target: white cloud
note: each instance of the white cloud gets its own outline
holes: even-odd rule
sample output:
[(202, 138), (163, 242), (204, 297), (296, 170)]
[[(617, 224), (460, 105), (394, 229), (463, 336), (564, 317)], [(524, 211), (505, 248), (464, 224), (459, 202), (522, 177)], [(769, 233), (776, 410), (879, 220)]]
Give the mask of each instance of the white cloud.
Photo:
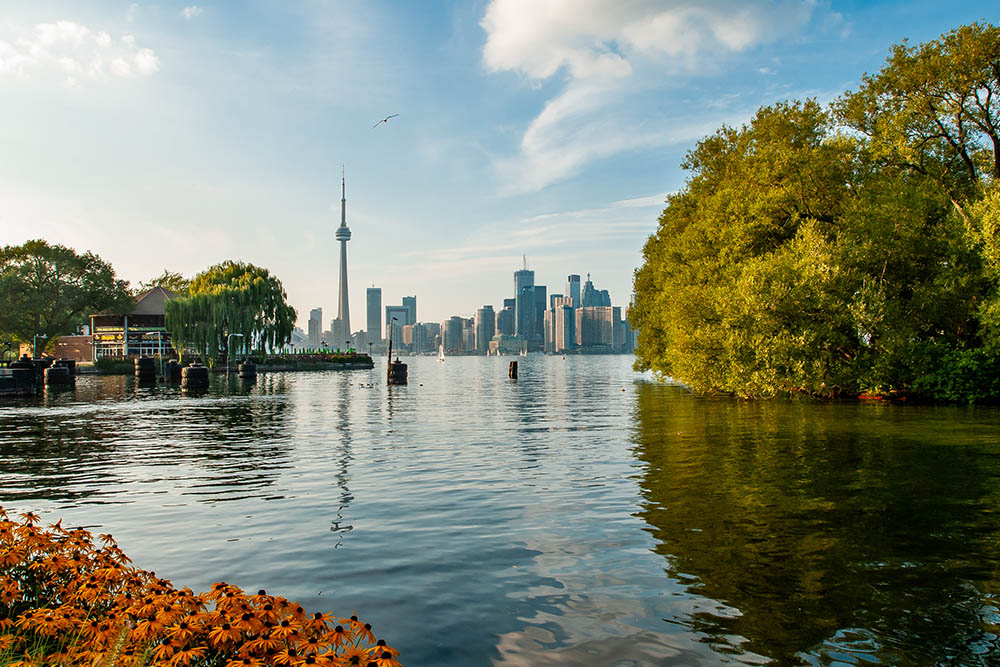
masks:
[(116, 41), (107, 32), (95, 31), (73, 21), (58, 21), (53, 23), (41, 23), (28, 30), (6, 27), (7, 34), (0, 33), (0, 77), (7, 76), (23, 79), (59, 75), (68, 85), (77, 85), (82, 78), (101, 82), (121, 78), (142, 78), (159, 71), (159, 58), (151, 48), (136, 48), (134, 36), (126, 35)]
[(497, 164), (512, 191), (536, 190), (574, 175), (592, 161), (634, 149), (658, 146), (689, 138), (688, 130), (676, 128), (669, 118), (645, 119), (628, 102), (662, 84), (665, 74), (690, 74), (725, 57), (792, 34), (809, 22), (818, 5), (815, 0), (559, 0), (492, 0), (480, 22), (487, 35), (482, 61), (490, 72), (510, 71), (522, 74), (532, 84), (561, 74), (567, 85), (547, 103), (522, 136), (519, 154)]
[(204, 9), (195, 5), (183, 8), (180, 14), (184, 19), (190, 20), (193, 18), (202, 14)]

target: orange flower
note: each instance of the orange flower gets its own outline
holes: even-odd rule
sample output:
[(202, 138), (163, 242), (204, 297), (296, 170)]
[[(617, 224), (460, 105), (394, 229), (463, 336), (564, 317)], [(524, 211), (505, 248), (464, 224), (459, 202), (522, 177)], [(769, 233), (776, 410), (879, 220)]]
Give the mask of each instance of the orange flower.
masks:
[(214, 627), (208, 632), (208, 641), (215, 647), (220, 647), (237, 641), (242, 636), (242, 632), (228, 623), (224, 623)]
[(257, 658), (247, 656), (239, 658), (235, 658), (229, 661), (226, 665), (226, 667), (261, 667), (262, 663)]
[(293, 665), (294, 663), (299, 657), (298, 651), (293, 647), (288, 647), (277, 652), (273, 657), (273, 662), (278, 665)]
[(283, 640), (288, 638), (297, 633), (298, 625), (288, 618), (285, 618), (279, 622), (277, 626), (272, 631), (270, 635), (276, 639)]
[(188, 665), (194, 660), (203, 658), (207, 649), (205, 646), (194, 646), (183, 649), (176, 652), (171, 659), (169, 664), (172, 666), (181, 665)]
[(163, 640), (153, 653), (152, 656), (154, 660), (161, 661), (169, 660), (173, 655), (175, 650), (174, 645), (172, 640), (168, 638)]
[(349, 643), (353, 638), (354, 636), (352, 632), (346, 629), (341, 625), (337, 625), (333, 630), (325, 634), (323, 638), (325, 643), (331, 643), (336, 647)]

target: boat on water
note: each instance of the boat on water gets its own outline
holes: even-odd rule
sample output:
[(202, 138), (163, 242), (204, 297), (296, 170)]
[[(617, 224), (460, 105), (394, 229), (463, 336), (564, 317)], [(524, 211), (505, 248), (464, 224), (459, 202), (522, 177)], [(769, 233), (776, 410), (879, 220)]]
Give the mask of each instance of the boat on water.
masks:
[(443, 344), (439, 344), (438, 354), (437, 358), (439, 362), (444, 362), (445, 358)]

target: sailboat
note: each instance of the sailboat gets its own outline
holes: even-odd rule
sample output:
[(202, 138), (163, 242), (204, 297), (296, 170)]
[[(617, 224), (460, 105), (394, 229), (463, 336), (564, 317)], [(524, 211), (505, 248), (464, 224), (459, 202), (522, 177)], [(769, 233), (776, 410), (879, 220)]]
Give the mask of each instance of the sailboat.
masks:
[(445, 358), (443, 344), (439, 344), (438, 357), (438, 361), (440, 362), (444, 362)]
[(527, 356), (527, 343), (525, 340), (522, 344), (522, 348), (520, 352), (520, 356), (526, 358)]

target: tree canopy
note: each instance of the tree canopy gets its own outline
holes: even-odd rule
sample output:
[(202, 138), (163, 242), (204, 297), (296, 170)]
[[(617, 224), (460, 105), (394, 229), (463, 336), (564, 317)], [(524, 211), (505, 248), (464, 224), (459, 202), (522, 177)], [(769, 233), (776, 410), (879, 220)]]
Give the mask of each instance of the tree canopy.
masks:
[(81, 255), (69, 248), (59, 245), (51, 245), (43, 240), (31, 240), (19, 246), (4, 246), (0, 251), (0, 294), (3, 300), (0, 306), (0, 336), (24, 343), (32, 342), (36, 334), (45, 336), (45, 346), (52, 345), (58, 336), (70, 334), (92, 313), (105, 310), (126, 313), (132, 310), (134, 303), (126, 281), (117, 279), (111, 265), (90, 252)]
[(166, 302), (166, 327), (179, 354), (183, 354), (184, 348), (195, 350), (211, 362), (219, 352), (227, 349), (228, 334), (239, 334), (243, 336), (232, 341), (239, 349), (264, 351), (281, 347), (290, 340), (296, 317), (295, 309), (287, 304), (287, 296), (279, 280), (265, 269), (244, 262), (226, 261), (198, 274), (191, 282), (187, 297)]
[(635, 274), (635, 300), (630, 317), (639, 331), (637, 366), (683, 382), (700, 391), (722, 391), (744, 396), (769, 396), (782, 391), (826, 395), (897, 391), (953, 400), (1000, 399), (995, 371), (1000, 369), (1000, 255), (997, 238), (1000, 197), (997, 168), (1000, 85), (1000, 32), (993, 27), (974, 23), (918, 47), (895, 46), (884, 68), (826, 110), (813, 101), (791, 101), (763, 108), (742, 128), (725, 127), (695, 145), (682, 166), (692, 173), (683, 189), (669, 198), (657, 230), (644, 246), (644, 263)]
[(155, 287), (162, 287), (180, 296), (184, 296), (188, 294), (191, 282), (191, 280), (186, 278), (181, 274), (164, 269), (163, 273), (156, 277), (148, 281), (141, 282), (139, 291), (146, 291)]

